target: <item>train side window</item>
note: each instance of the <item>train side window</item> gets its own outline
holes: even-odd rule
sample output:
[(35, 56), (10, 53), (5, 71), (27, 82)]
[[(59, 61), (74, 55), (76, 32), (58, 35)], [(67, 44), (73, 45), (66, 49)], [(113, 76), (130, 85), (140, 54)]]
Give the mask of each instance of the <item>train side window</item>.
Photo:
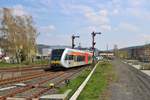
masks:
[(80, 58), (81, 57), (77, 56), (77, 62), (79, 62)]
[(77, 56), (77, 61), (80, 62), (85, 60), (85, 56)]
[(66, 55), (65, 61), (66, 60), (73, 60), (73, 55)]
[(68, 60), (68, 55), (66, 55), (65, 60)]
[(76, 61), (77, 61), (77, 56), (73, 56), (73, 60)]
[(73, 55), (69, 55), (69, 60), (73, 60)]
[(82, 61), (85, 61), (85, 56), (82, 56)]

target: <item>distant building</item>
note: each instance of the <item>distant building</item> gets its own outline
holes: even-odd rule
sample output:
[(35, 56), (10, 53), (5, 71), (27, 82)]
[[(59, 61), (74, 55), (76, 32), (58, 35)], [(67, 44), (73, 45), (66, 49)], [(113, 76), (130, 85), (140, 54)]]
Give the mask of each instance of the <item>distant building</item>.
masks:
[(114, 52), (108, 51), (100, 51), (99, 54), (99, 56), (101, 56), (105, 58), (113, 58), (114, 56)]
[(146, 44), (148, 45), (137, 46), (125, 48), (119, 50), (119, 52), (123, 51), (127, 53), (127, 58), (129, 59), (133, 59), (147, 62), (150, 62), (150, 44)]
[(52, 49), (47, 48), (43, 48), (42, 51), (42, 56), (50, 56), (51, 55), (51, 51)]
[(0, 58), (1, 60), (2, 56), (3, 52), (2, 54), (2, 49), (0, 47)]
[(45, 45), (38, 45), (37, 48), (38, 49), (37, 56), (38, 59), (42, 58), (43, 59), (48, 59), (49, 58), (51, 49), (49, 49), (49, 46)]
[(5, 54), (2, 48), (0, 48), (0, 58), (1, 60), (4, 56), (5, 58)]

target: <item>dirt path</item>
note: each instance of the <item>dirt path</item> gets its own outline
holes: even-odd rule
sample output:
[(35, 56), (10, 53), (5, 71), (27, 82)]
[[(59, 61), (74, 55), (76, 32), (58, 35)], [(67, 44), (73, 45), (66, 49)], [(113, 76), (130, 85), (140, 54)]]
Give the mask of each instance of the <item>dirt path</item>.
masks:
[(150, 100), (150, 80), (149, 80), (146, 78), (137, 73), (137, 70), (134, 69), (130, 66), (121, 62), (120, 60), (116, 60), (112, 61), (112, 62), (116, 75), (117, 79), (116, 82), (112, 83), (109, 88), (109, 90), (111, 94), (110, 100)]

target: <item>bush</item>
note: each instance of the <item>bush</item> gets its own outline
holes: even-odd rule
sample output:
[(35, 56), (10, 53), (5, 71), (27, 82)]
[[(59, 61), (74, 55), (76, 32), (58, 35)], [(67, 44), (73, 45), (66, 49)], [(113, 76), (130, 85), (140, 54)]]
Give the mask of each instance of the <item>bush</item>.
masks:
[(29, 65), (30, 63), (30, 61), (23, 61), (22, 63), (26, 65)]

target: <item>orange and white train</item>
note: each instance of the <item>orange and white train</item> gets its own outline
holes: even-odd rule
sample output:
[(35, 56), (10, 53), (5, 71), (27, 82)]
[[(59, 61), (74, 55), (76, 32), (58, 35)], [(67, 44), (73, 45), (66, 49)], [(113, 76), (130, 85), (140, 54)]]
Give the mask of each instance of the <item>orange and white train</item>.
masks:
[(85, 51), (74, 49), (67, 48), (63, 49), (53, 49), (51, 53), (51, 67), (54, 68), (60, 67), (67, 68), (75, 67), (84, 65), (91, 64), (92, 62), (92, 53), (88, 52), (89, 51)]

